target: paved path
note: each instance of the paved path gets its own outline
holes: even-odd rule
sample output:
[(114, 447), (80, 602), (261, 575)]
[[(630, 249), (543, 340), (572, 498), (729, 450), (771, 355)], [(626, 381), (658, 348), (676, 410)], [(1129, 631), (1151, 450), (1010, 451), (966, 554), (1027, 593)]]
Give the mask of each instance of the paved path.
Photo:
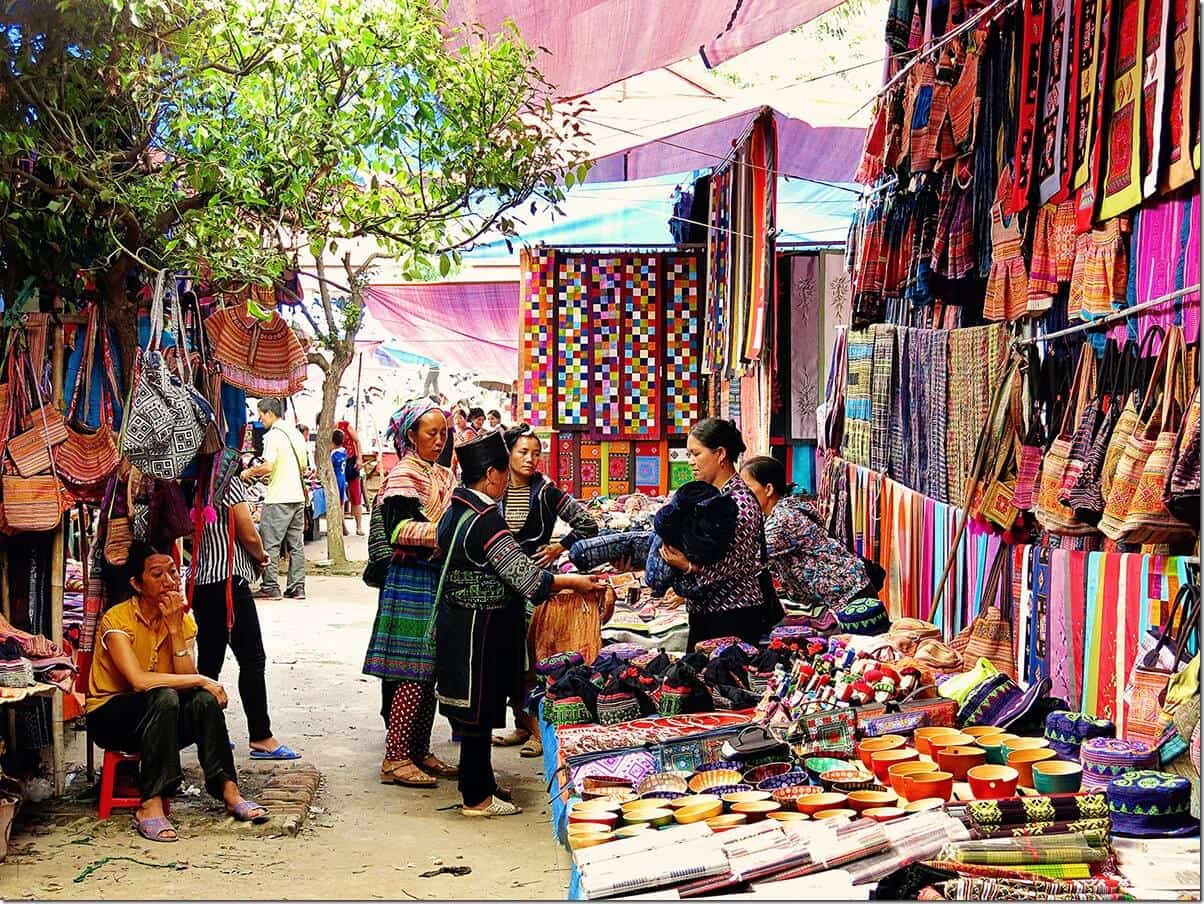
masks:
[[(552, 839), (539, 760), (522, 760), (514, 749), (495, 751), (498, 773), (514, 786), (523, 815), (488, 822), (466, 819), (451, 807), (459, 802), (453, 780), (430, 792), (380, 785), (377, 778), (384, 747), (378, 682), (359, 674), (375, 604), (375, 593), (356, 578), (309, 578), (308, 600), (259, 603), (269, 658), (269, 692), (274, 732), (320, 770), (323, 781), (309, 818), (295, 838), (272, 830), (262, 834), (226, 819), (215, 803), (201, 797), (182, 798), (172, 810), (183, 840), (175, 844), (150, 843), (136, 836), (121, 811), (105, 824), (96, 824), (94, 802), (75, 799), (26, 807), (14, 829), (8, 861), (0, 866), (0, 898), (346, 899), (467, 898), (563, 898), (568, 881), (569, 857)], [(248, 766), (247, 784), (258, 791), (270, 774), (246, 761), (246, 725), (237, 694), (236, 665), (230, 655), (222, 678), (231, 695), (229, 723), (240, 766)], [(442, 717), (435, 727), (435, 752), (453, 763), (457, 755)], [(470, 876), (419, 879), (438, 860), (449, 866), (470, 866)], [(117, 855), (178, 867), (162, 869), (122, 860), (106, 862), (79, 882), (73, 880), (90, 865)], [(82, 734), (69, 750), (69, 762), (83, 763)], [(185, 764), (197, 785), (195, 755), (186, 751)], [(87, 791), (82, 773), (72, 785), (75, 795)], [(363, 540), (349, 538), (353, 558)]]

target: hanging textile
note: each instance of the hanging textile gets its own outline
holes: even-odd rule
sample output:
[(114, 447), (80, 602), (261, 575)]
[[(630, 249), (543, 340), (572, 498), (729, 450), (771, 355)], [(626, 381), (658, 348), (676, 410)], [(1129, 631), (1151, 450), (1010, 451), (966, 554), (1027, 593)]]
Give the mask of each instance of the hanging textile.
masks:
[(580, 498), (587, 501), (597, 498), (603, 494), (603, 481), (602, 442), (582, 438), (579, 444), (579, 494)]
[(788, 300), (790, 364), (789, 371), (789, 439), (793, 441), (814, 441), (816, 437), (816, 409), (819, 403), (817, 366), (820, 337), (820, 259), (816, 254), (789, 256), (789, 291)]
[(1197, 0), (1163, 0), (1169, 4), (1169, 51), (1167, 55), (1171, 70), (1166, 103), (1168, 114), (1165, 140), (1167, 165), (1164, 172), (1160, 174), (1159, 187), (1165, 191), (1175, 190), (1193, 180), (1195, 173), (1192, 157), (1192, 141), (1199, 128), (1198, 104), (1193, 104), (1193, 91), (1198, 77), (1195, 70), (1198, 55), (1197, 36), (1199, 6)]
[(556, 311), (554, 293), (555, 252), (547, 248), (530, 249), (525, 247), (520, 250), (521, 289), (520, 312), (522, 335), (519, 352), (519, 372), (522, 382), (522, 408), (524, 420), (535, 429), (546, 429), (553, 425), (552, 401), (554, 396), (552, 359), (555, 348), (554, 324)]
[(1087, 167), (1076, 205), (1077, 228), (1081, 232), (1089, 231), (1094, 221), (1104, 192), (1104, 150), (1109, 139), (1108, 116), (1109, 80), (1114, 70), (1112, 55), (1116, 40), (1114, 29), (1118, 12), (1116, 6), (1122, 0), (1096, 0), (1100, 8), (1097, 20), (1096, 38), (1098, 45), (1094, 58), (1094, 81), (1091, 86), (1092, 94), (1090, 124), (1087, 140)]
[(664, 308), (664, 361), (664, 425), (667, 436), (684, 436), (702, 415), (700, 365), (702, 330), (699, 315), (700, 307), (699, 261), (697, 256), (667, 255), (664, 262), (665, 279), (667, 291)]
[(730, 321), (729, 254), (731, 243), (731, 203), (733, 171), (716, 169), (711, 178), (710, 216), (707, 237), (707, 305), (708, 326), (704, 333), (704, 373), (722, 375), (726, 366), (726, 351)]
[(1166, 119), (1167, 84), (1169, 48), (1167, 44), (1169, 14), (1172, 0), (1145, 0), (1146, 4), (1144, 24), (1141, 135), (1142, 163), (1142, 196), (1148, 198), (1157, 192), (1162, 156), (1162, 141)]
[(638, 442), (633, 445), (633, 452), (635, 456), (633, 478), (635, 482), (635, 491), (650, 496), (661, 496), (669, 489), (668, 469), (669, 465), (669, 444), (663, 441), (658, 443)]
[(845, 440), (845, 457), (854, 464), (868, 465), (870, 460), (871, 438), (871, 386), (873, 343), (873, 333), (867, 330), (849, 331), (847, 349), (848, 369), (846, 397)]
[(1077, 191), (1087, 181), (1091, 166), (1090, 156), (1096, 130), (1095, 103), (1101, 41), (1101, 31), (1106, 0), (1082, 0), (1076, 19), (1076, 38), (1074, 46), (1076, 55), (1075, 78), (1072, 87), (1075, 104), (1073, 140), (1073, 153), (1074, 167), (1069, 186)]
[(942, 502), (947, 498), (946, 432), (949, 372), (947, 365), (947, 332), (942, 330), (916, 330), (911, 332), (909, 376), (911, 383), (912, 415), (909, 419), (909, 453), (914, 462), (915, 483), (910, 484), (927, 496)]
[(1099, 212), (1099, 220), (1106, 221), (1135, 207), (1142, 199), (1141, 179), (1142, 167), (1141, 126), (1144, 29), (1147, 0), (1125, 0), (1119, 4), (1115, 47), (1112, 57), (1115, 63), (1111, 78), (1106, 124), (1107, 148)]
[(892, 392), (895, 386), (895, 328), (885, 323), (873, 326), (873, 344), (871, 382), (871, 430), (870, 467), (877, 472), (887, 472), (891, 465), (892, 437)]
[(660, 261), (657, 256), (636, 255), (621, 257), (602, 256), (592, 263), (590, 285), (590, 343), (592, 351), (591, 390), (593, 405), (592, 425), (603, 437), (658, 438), (660, 419), (658, 365), (660, 361), (660, 331), (657, 291)]
[(1045, 40), (1043, 44), (1044, 72), (1039, 132), (1043, 137), (1036, 168), (1038, 202), (1043, 205), (1062, 195), (1071, 165), (1070, 152), (1073, 146), (1067, 122), (1075, 108), (1069, 97), (1071, 58), (1070, 40), (1073, 34), (1074, 7), (1070, 0), (1049, 0)]
[(304, 389), (308, 367), (307, 355), (291, 326), (274, 310), (265, 320), (250, 314), (246, 302), (218, 310), (205, 319), (205, 327), (213, 346), (213, 356), (218, 361), (223, 381), (259, 397), (289, 397)]
[[(1014, 215), (1027, 207), (1033, 185), (1037, 141), (1041, 140), (1038, 130), (1038, 107), (1040, 91), (1041, 61), (1045, 35), (1045, 21), (1050, 0), (1027, 0), (1023, 4), (1023, 36), (1019, 90), (1019, 107), (1017, 113), (1017, 135), (1013, 165), (1015, 169), (1014, 181), (1010, 198), (1000, 198), (1007, 213)], [(1047, 139), (1053, 136), (1047, 133)]]
[(610, 441), (602, 443), (603, 453), (604, 496), (622, 496), (633, 493), (635, 486), (633, 443), (625, 441)]
[(555, 427), (562, 430), (585, 429), (591, 422), (590, 353), (590, 336), (587, 330), (589, 312), (588, 263), (584, 257), (557, 254), (555, 289), (556, 308), (555, 379)]

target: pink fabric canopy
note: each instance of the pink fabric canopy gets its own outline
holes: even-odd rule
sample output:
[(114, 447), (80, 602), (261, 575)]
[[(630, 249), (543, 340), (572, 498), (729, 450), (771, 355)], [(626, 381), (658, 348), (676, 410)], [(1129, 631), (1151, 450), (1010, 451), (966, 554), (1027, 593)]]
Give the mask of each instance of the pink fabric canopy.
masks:
[(481, 378), (510, 383), (517, 375), (519, 324), (519, 286), (517, 281), (499, 282), (448, 282), (377, 285), (365, 288), (365, 301), (374, 318), (408, 350), (440, 362), (443, 368), (475, 373)]
[(541, 54), (536, 64), (561, 97), (574, 97), (594, 91), (620, 80), (700, 54), (707, 65), (712, 67), (786, 32), (840, 4), (841, 0), (638, 0), (594, 0), (571, 2), (564, 0), (450, 0), (447, 19), (450, 25), (481, 23), (491, 32), (497, 32), (507, 18), (512, 19), (529, 46), (547, 48), (550, 54)]
[[(602, 157), (594, 162), (587, 181), (594, 182), (628, 181), (715, 167), (729, 152), (760, 112), (759, 108), (740, 113)], [(818, 127), (774, 111), (777, 133), (779, 174), (829, 182), (852, 182), (864, 144), (865, 129), (854, 127)]]

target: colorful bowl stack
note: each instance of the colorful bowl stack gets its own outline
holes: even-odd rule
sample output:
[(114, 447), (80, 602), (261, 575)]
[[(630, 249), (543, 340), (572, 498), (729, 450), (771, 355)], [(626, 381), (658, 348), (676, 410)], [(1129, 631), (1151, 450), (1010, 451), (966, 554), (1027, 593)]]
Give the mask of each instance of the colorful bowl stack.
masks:
[(1086, 791), (1106, 789), (1111, 781), (1133, 771), (1151, 769), (1157, 764), (1157, 754), (1147, 743), (1111, 738), (1094, 738), (1085, 741), (1081, 747), (1080, 756), (1083, 767), (1082, 789)]
[(1087, 740), (1094, 738), (1115, 738), (1116, 731), (1114, 723), (1106, 719), (1098, 719), (1080, 712), (1054, 711), (1046, 717), (1044, 735), (1050, 746), (1060, 758), (1079, 762), (1081, 745)]

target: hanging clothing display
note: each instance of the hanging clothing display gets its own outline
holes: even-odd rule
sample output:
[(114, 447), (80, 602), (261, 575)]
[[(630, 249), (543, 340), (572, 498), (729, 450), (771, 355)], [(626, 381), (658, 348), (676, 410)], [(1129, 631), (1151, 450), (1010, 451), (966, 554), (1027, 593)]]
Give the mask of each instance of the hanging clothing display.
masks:
[(308, 366), (307, 355), (291, 326), (273, 309), (265, 319), (255, 316), (245, 303), (220, 309), (205, 319), (205, 327), (213, 346), (213, 354), (220, 366), (222, 379), (229, 384), (245, 390), (253, 396), (285, 398), (294, 395), (304, 388)]

